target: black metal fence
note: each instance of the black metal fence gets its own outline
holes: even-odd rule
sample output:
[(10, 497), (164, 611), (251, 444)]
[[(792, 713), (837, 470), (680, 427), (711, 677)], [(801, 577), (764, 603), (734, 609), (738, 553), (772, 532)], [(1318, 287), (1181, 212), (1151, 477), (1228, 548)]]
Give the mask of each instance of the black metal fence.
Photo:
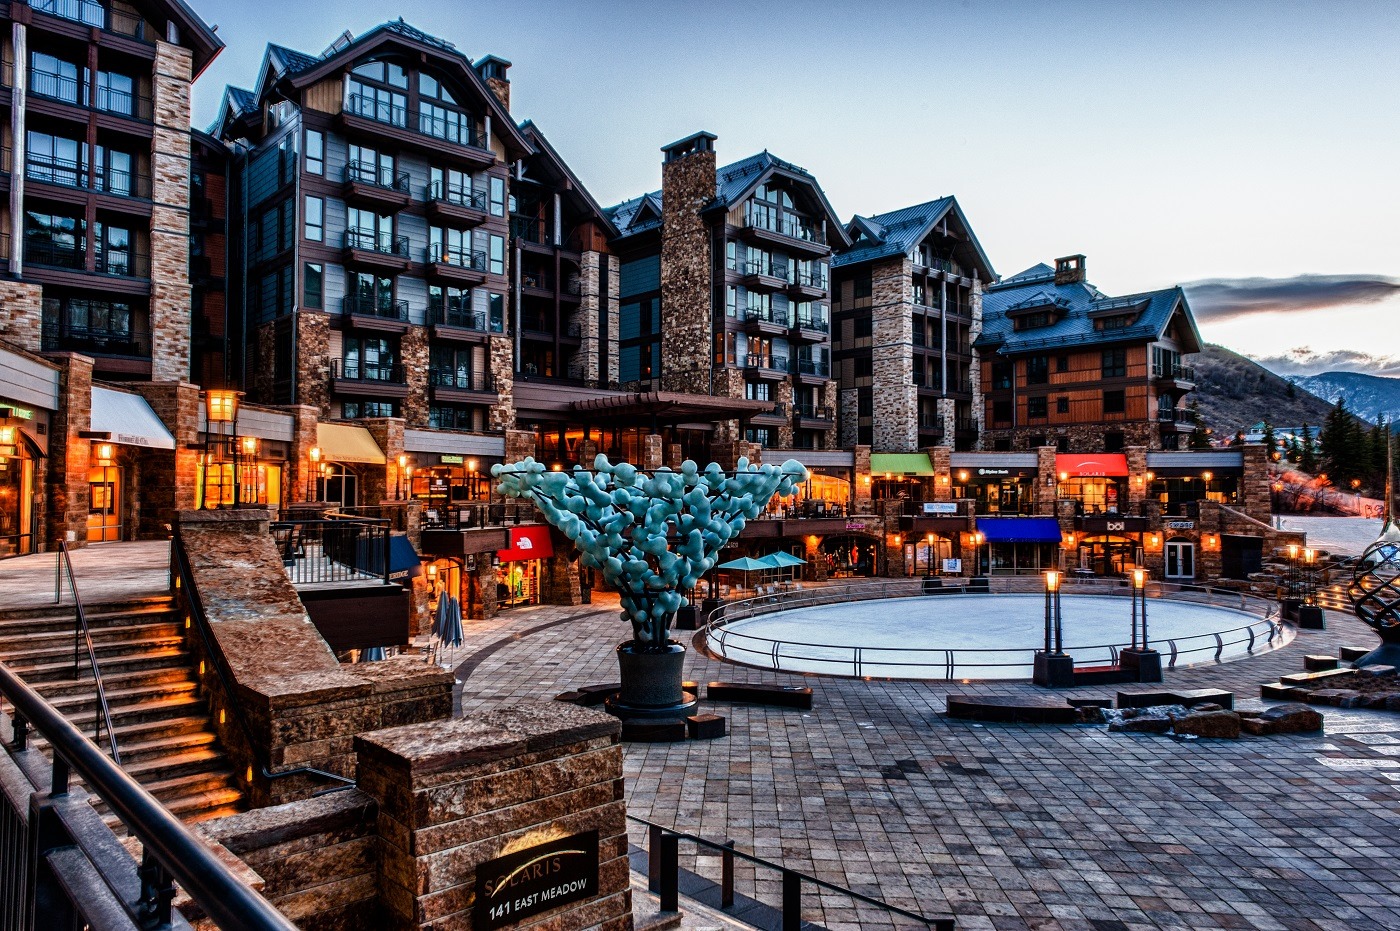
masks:
[(390, 572), (391, 520), (368, 517), (331, 517), (323, 519), (303, 519), (280, 521), (271, 524), (271, 532), (292, 582), (297, 585), (309, 584), (378, 581), (388, 584)]

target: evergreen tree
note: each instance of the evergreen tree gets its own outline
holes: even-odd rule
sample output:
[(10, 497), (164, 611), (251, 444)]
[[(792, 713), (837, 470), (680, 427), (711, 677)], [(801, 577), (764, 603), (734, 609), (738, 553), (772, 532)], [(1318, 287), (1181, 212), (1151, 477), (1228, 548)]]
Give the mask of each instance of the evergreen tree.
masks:
[(1278, 440), (1274, 430), (1273, 425), (1266, 420), (1263, 424), (1262, 437), (1261, 441), (1265, 448), (1266, 455), (1271, 459), (1278, 449)]
[(1316, 474), (1318, 470), (1318, 452), (1308, 425), (1305, 421), (1301, 428), (1300, 449), (1298, 464), (1301, 470), (1310, 474)]
[(1239, 447), (1245, 445), (1245, 434), (1243, 430), (1238, 430), (1231, 440), (1229, 445), (1232, 447)]
[(1198, 401), (1193, 399), (1189, 405), (1190, 416), (1193, 429), (1190, 435), (1189, 448), (1193, 450), (1205, 450), (1210, 448), (1210, 441), (1200, 413)]
[(1298, 436), (1295, 434), (1290, 436), (1287, 444), (1286, 453), (1286, 458), (1288, 462), (1295, 464), (1299, 462), (1301, 457), (1301, 451)]

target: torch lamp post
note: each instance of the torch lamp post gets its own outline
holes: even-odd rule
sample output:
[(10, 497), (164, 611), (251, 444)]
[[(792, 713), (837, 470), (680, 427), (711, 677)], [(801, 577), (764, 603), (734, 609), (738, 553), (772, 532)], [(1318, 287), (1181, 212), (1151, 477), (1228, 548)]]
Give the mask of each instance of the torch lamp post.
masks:
[[(206, 417), (205, 496), (207, 501), (208, 487), (209, 437), (217, 432), (221, 445), (228, 443), (233, 460), (234, 480), (234, 507), (238, 505), (238, 479), (237, 418), (240, 393), (231, 389), (210, 389), (206, 391)], [(218, 506), (223, 507), (223, 482), (220, 481)], [(223, 424), (230, 424), (229, 438), (225, 440)], [(215, 424), (219, 425), (216, 432)]]
[(1280, 607), (1280, 616), (1287, 621), (1296, 621), (1298, 609), (1301, 604), (1300, 590), (1299, 547), (1296, 543), (1289, 543), (1286, 548), (1287, 567)]
[(1322, 609), (1316, 602), (1317, 570), (1317, 552), (1311, 548), (1304, 548), (1300, 584), (1298, 594), (1297, 621), (1299, 628), (1317, 630), (1326, 628), (1325, 615)]
[(1136, 682), (1153, 683), (1162, 682), (1162, 670), (1160, 653), (1149, 646), (1147, 610), (1147, 583), (1150, 575), (1145, 568), (1139, 567), (1132, 570), (1130, 594), (1132, 605), (1131, 638), (1133, 646), (1119, 652), (1119, 665), (1126, 672), (1134, 672)]
[(306, 487), (306, 501), (316, 500), (314, 494), (315, 482), (320, 470), (320, 464), (323, 452), (319, 446), (313, 446), (307, 451), (308, 465)]
[(403, 499), (404, 479), (405, 471), (408, 464), (408, 456), (401, 454), (397, 457), (396, 488), (396, 499)]
[(932, 577), (934, 573), (933, 570), (933, 560), (935, 535), (931, 532), (926, 535), (925, 541), (926, 549), (926, 577)]
[(986, 538), (984, 533), (980, 531), (975, 531), (972, 536), (974, 547), (974, 557), (973, 578), (970, 586), (975, 590), (984, 591), (989, 589), (988, 580), (982, 571), (980, 556), (981, 547)]
[(1062, 688), (1074, 686), (1073, 658), (1064, 652), (1063, 645), (1060, 593), (1062, 574), (1055, 569), (1044, 573), (1045, 594), (1044, 648), (1035, 653), (1033, 680), (1035, 684), (1050, 688)]

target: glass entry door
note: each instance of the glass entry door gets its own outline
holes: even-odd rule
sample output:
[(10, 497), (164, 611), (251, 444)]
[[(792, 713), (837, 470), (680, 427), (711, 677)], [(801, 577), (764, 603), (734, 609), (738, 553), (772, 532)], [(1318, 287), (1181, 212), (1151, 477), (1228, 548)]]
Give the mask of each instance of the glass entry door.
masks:
[(1165, 578), (1170, 579), (1194, 579), (1195, 575), (1194, 564), (1194, 543), (1187, 541), (1168, 541), (1165, 545)]
[(114, 466), (91, 468), (89, 476), (89, 512), (87, 524), (87, 540), (92, 543), (121, 540), (121, 470)]

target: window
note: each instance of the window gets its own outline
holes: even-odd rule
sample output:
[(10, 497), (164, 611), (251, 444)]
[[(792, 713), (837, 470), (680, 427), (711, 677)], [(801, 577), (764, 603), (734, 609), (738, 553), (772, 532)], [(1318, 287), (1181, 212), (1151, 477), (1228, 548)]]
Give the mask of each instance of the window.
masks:
[(36, 95), (73, 104), (86, 103), (85, 88), (78, 78), (78, 66), (49, 54), (35, 51), (31, 53), (30, 92)]
[(770, 431), (766, 428), (749, 428), (746, 432), (746, 441), (752, 443), (756, 443), (763, 447), (769, 444)]
[(428, 290), (428, 306), (432, 323), (477, 330), (485, 329), (485, 319), (479, 320), (473, 310), (473, 292), (468, 288), (431, 284)]
[(26, 262), (42, 265), (74, 269), (82, 269), (84, 265), (86, 230), (85, 221), (81, 218), (30, 210), (26, 212), (24, 235), (24, 257)]
[(854, 378), (868, 378), (873, 376), (873, 360), (869, 357), (858, 357), (854, 359)]
[(1018, 330), (1025, 330), (1044, 327), (1048, 326), (1052, 321), (1051, 315), (1045, 311), (1041, 311), (1020, 316), (1014, 318), (1013, 329)]
[(353, 207), (347, 210), (346, 244), (352, 247), (382, 252), (396, 252), (398, 247), (394, 240), (393, 231), (394, 217), (390, 215), (381, 215), (369, 210)]
[[(406, 95), (383, 87), (377, 87), (353, 76), (347, 82), (346, 111), (351, 114), (395, 126), (407, 127)], [(355, 69), (355, 74), (359, 75), (363, 69), (382, 63), (371, 63)]]
[(726, 316), (731, 317), (736, 317), (737, 313), (738, 293), (737, 289), (733, 286), (726, 287)]
[(392, 188), (395, 183), (395, 162), (393, 156), (368, 147), (352, 144), (348, 148), (348, 159), (346, 167), (346, 180)]
[(342, 404), (342, 418), (347, 419), (397, 417), (398, 413), (397, 402), (368, 401), (347, 401)]
[(134, 158), (130, 153), (118, 151), (100, 145), (95, 148), (95, 168), (94, 189), (127, 197), (139, 193), (134, 187)]
[(489, 270), (491, 274), (500, 275), (505, 274), (505, 242), (503, 237), (496, 235), (490, 235)]
[(133, 78), (124, 74), (105, 71), (98, 71), (97, 76), (94, 104), (95, 108), (106, 112), (129, 116), (145, 116), (136, 112), (136, 86)]
[(992, 390), (1009, 389), (1013, 387), (1014, 371), (1014, 363), (1007, 361), (993, 361), (992, 366)]
[(854, 318), (854, 339), (871, 338), (873, 335), (873, 320), (868, 315)]
[(1056, 410), (1057, 414), (1069, 414), (1069, 401), (1068, 397), (1062, 396), (1056, 399)]
[(1103, 391), (1103, 410), (1104, 414), (1123, 414), (1125, 411), (1125, 392), (1122, 390)]
[(1027, 400), (1027, 413), (1029, 418), (1034, 419), (1042, 419), (1047, 417), (1047, 398), (1043, 396), (1037, 397), (1029, 397)]
[(318, 131), (306, 130), (305, 147), (306, 171), (312, 174), (323, 175), (325, 167), (324, 162), (324, 135)]
[(1101, 372), (1103, 378), (1119, 378), (1126, 377), (1126, 349), (1121, 349), (1104, 350), (1101, 355)]
[(873, 289), (871, 277), (868, 274), (854, 279), (854, 298), (858, 299), (871, 297)]
[(499, 333), (504, 332), (504, 316), (505, 300), (504, 295), (492, 292), (489, 296), (489, 323), (491, 331)]
[(1011, 400), (998, 400), (993, 402), (993, 421), (997, 423), (1007, 423), (1011, 422), (1013, 412)]
[(304, 236), (308, 241), (323, 242), (325, 233), (324, 228), (324, 200), (318, 197), (306, 196), (305, 201), (305, 207)]
[(490, 198), (490, 211), (493, 216), (503, 216), (505, 212), (505, 186), (504, 179), (492, 176), (489, 180)]
[(323, 266), (315, 263), (305, 263), (303, 273), (303, 307), (309, 309), (323, 309), (324, 286), (323, 277)]
[(73, 187), (86, 186), (86, 145), (76, 140), (31, 130), (27, 134), (26, 160), (25, 173), (28, 178), (55, 184)]
[(726, 243), (726, 267), (731, 270), (737, 270), (737, 243), (731, 240)]
[(366, 272), (352, 272), (347, 275), (345, 300), (347, 312), (395, 318), (399, 316), (394, 300), (393, 279)]
[(435, 386), (467, 390), (473, 388), (472, 367), (472, 351), (469, 347), (433, 346), (430, 351), (429, 383)]
[(869, 388), (861, 388), (857, 390), (857, 417), (873, 417), (873, 391)]
[(448, 406), (430, 406), (429, 411), (429, 426), (436, 429), (446, 429), (471, 431), (476, 429), (475, 414), (472, 408), (468, 407)]
[(462, 112), (425, 101), (419, 101), (419, 131), (427, 135), (457, 144), (474, 145), (478, 142), (474, 137), (472, 121), (468, 115)]
[(1027, 384), (1047, 384), (1049, 372), (1048, 356), (1032, 356), (1027, 361)]
[(1113, 315), (1115, 316), (1103, 317), (1096, 321), (1098, 330), (1115, 330), (1127, 328), (1131, 323), (1133, 317), (1126, 315)]
[(745, 397), (750, 400), (754, 400), (767, 401), (772, 400), (771, 395), (771, 387), (768, 383), (760, 382), (750, 382), (745, 384)]
[(1064, 373), (1070, 371), (1070, 357), (1067, 355), (1058, 355), (1056, 361), (1056, 371), (1059, 373)]
[(343, 377), (351, 379), (360, 379), (378, 381), (399, 381), (395, 368), (397, 352), (395, 346), (389, 339), (369, 337), (349, 337), (344, 340)]

